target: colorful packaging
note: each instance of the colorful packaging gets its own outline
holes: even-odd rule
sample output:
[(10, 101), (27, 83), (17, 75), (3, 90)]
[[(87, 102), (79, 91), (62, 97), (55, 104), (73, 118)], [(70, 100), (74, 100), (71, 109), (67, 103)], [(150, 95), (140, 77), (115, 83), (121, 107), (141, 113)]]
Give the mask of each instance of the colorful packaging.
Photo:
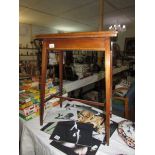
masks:
[(21, 108), (19, 109), (19, 113), (25, 116), (31, 115), (33, 113), (37, 112), (36, 105), (34, 104), (28, 107), (23, 109)]
[(36, 117), (37, 116), (36, 113), (34, 113), (28, 116), (25, 116), (19, 113), (20, 117), (27, 121), (32, 119)]

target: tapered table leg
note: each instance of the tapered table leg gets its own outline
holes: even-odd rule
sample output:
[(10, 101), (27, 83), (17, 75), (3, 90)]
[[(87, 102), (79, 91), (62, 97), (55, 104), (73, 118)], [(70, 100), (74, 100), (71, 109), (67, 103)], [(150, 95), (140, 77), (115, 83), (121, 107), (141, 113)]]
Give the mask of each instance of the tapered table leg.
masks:
[[(59, 88), (60, 96), (62, 96), (63, 92), (63, 51), (60, 51), (59, 54)], [(62, 98), (60, 98), (60, 105), (62, 108)]]
[(45, 89), (46, 79), (47, 63), (47, 55), (48, 57), (47, 45), (46, 41), (43, 41), (42, 57), (42, 63), (41, 74), (40, 89), (40, 96), (41, 100), (40, 101), (40, 125), (43, 125), (44, 107), (45, 99)]
[(110, 131), (110, 113), (111, 105), (112, 89), (112, 57), (111, 53), (112, 54), (110, 50), (110, 40), (108, 37), (105, 41), (105, 75), (106, 91), (106, 121), (105, 125), (106, 124), (105, 128), (106, 132), (106, 141), (107, 145), (109, 145)]

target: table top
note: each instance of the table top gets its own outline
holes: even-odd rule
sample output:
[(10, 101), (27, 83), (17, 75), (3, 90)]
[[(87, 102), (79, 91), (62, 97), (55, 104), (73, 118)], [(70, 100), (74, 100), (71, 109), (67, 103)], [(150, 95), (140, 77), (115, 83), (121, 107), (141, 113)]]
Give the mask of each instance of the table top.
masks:
[[(20, 137), (21, 151), (21, 155), (45, 155), (64, 155), (64, 153), (57, 149), (51, 145), (50, 146), (51, 140), (49, 139), (50, 137), (50, 135), (40, 130), (42, 127), (46, 125), (46, 123), (43, 124), (43, 126), (40, 126), (39, 119), (39, 117), (37, 117), (29, 121), (24, 121), (21, 117), (20, 120)], [(118, 134), (116, 129), (115, 131), (111, 137), (110, 138), (110, 144), (109, 146), (101, 144), (96, 154), (97, 155), (111, 155), (122, 154), (133, 155), (135, 154), (135, 150), (127, 146), (127, 145)], [(111, 120), (118, 123), (119, 122), (125, 119), (114, 115), (112, 115)], [(45, 111), (45, 115), (46, 113), (48, 111)], [(99, 110), (100, 112), (102, 111), (100, 110)]]
[(39, 39), (53, 39), (57, 38), (55, 39), (59, 38), (63, 39), (70, 38), (97, 38), (112, 37), (116, 37), (118, 33), (119, 32), (113, 31), (99, 31), (95, 32), (73, 32), (67, 33), (51, 34), (44, 34), (36, 35), (36, 38)]

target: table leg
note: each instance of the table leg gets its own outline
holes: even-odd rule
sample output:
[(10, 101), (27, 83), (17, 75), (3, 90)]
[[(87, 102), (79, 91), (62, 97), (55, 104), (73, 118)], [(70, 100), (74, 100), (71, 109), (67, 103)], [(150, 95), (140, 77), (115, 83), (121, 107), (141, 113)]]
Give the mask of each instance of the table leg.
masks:
[(48, 53), (47, 48), (47, 44), (45, 40), (43, 43), (42, 58), (42, 63), (41, 74), (40, 89), (40, 95), (41, 93), (40, 98), (41, 98), (40, 103), (40, 125), (43, 125), (44, 107), (45, 99), (45, 89), (46, 79), (47, 63), (47, 57)]
[[(63, 51), (60, 51), (59, 54), (59, 88), (60, 96), (64, 95), (63, 94)], [(60, 105), (62, 108), (62, 100), (60, 97)]]

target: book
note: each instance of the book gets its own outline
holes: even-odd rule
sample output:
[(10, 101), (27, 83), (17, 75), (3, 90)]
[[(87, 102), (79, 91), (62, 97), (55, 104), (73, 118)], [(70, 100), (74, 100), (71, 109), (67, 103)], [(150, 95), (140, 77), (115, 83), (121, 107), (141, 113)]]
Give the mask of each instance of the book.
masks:
[(55, 108), (53, 109), (48, 111), (46, 115), (45, 114), (44, 122), (53, 122), (68, 121), (77, 120), (77, 110), (72, 108)]
[(93, 138), (92, 141), (92, 146), (89, 147), (81, 145), (73, 144), (74, 143), (62, 142), (53, 141), (49, 144), (51, 145), (63, 152), (67, 154), (68, 155), (80, 155), (78, 154), (87, 155), (95, 155), (101, 143), (101, 142), (96, 139)]
[(71, 143), (78, 144), (86, 146), (92, 146), (92, 139), (93, 125), (91, 124), (87, 124), (74, 121), (69, 121), (67, 122), (58, 122), (50, 138), (51, 139), (56, 141), (67, 142)]

